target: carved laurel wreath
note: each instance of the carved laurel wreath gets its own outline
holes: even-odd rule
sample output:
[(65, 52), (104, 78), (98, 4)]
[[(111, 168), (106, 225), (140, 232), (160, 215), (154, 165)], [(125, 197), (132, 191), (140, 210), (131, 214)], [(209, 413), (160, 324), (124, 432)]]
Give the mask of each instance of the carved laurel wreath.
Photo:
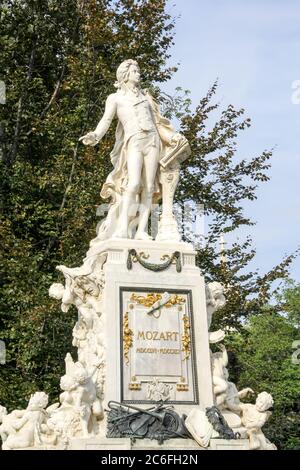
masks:
[(175, 260), (176, 268), (177, 273), (182, 271), (182, 266), (181, 261), (180, 252), (176, 251), (170, 256), (168, 258), (165, 262), (161, 264), (153, 263), (148, 262), (139, 255), (135, 249), (130, 249), (128, 252), (127, 265), (127, 269), (130, 270), (132, 269), (132, 263), (137, 261), (142, 266), (146, 269), (156, 272), (165, 271)]

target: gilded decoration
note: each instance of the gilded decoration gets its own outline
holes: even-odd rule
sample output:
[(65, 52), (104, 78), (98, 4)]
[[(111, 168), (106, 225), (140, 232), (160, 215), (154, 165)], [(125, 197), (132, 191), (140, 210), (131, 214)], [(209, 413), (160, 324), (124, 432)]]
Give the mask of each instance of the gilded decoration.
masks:
[(129, 315), (127, 311), (124, 316), (123, 335), (124, 351), (125, 361), (127, 366), (129, 363), (129, 351), (133, 344), (133, 332), (129, 327)]
[[(148, 308), (152, 307), (154, 304), (162, 299), (162, 294), (156, 293), (148, 293), (146, 296), (140, 295), (133, 293), (131, 296), (130, 301), (138, 303), (136, 304), (142, 305)], [(164, 303), (164, 307), (169, 308), (174, 306), (175, 305), (179, 305), (184, 303), (185, 301), (184, 297), (183, 297), (179, 295), (175, 294), (170, 299), (165, 305)]]
[(190, 356), (191, 347), (190, 346), (191, 341), (190, 336), (190, 322), (188, 317), (189, 316), (185, 314), (183, 317), (184, 332), (182, 336), (182, 347), (183, 345), (182, 351), (184, 351), (185, 355), (184, 360), (188, 359)]

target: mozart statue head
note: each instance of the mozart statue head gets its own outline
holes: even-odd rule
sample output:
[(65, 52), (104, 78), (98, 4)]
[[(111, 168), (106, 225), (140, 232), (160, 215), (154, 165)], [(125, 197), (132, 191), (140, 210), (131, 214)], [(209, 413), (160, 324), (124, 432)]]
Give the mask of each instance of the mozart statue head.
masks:
[(115, 83), (115, 87), (119, 89), (123, 89), (126, 84), (129, 81), (136, 85), (139, 83), (140, 79), (140, 69), (138, 64), (136, 60), (129, 59), (122, 62), (117, 69), (116, 76), (117, 80)]

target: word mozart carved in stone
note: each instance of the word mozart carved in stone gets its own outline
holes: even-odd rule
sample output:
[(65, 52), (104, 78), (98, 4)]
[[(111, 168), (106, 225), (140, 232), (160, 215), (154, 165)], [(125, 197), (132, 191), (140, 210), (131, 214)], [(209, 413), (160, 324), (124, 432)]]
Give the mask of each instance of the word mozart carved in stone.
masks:
[(146, 340), (156, 340), (173, 341), (177, 341), (179, 338), (179, 332), (171, 331), (162, 332), (156, 331), (138, 331), (137, 337), (138, 341), (139, 339)]

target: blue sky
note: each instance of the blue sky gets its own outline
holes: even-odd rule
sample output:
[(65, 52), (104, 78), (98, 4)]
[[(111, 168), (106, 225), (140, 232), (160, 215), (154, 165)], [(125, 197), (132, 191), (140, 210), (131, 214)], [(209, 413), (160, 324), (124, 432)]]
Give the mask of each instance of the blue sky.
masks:
[[(300, 2), (295, 0), (176, 0), (169, 2), (168, 10), (173, 16), (177, 16), (175, 44), (172, 49), (171, 63), (180, 63), (179, 70), (169, 83), (164, 86), (164, 91), (172, 94), (178, 85), (190, 90), (192, 101), (195, 106), (218, 76), (220, 84), (217, 99), (224, 107), (230, 103), (238, 107), (244, 107), (248, 116), (252, 118), (252, 127), (239, 138), (239, 156), (250, 157), (276, 146), (270, 175), (272, 180), (260, 186), (257, 201), (245, 204), (246, 211), (256, 222), (256, 226), (236, 233), (241, 239), (249, 233), (252, 237), (257, 251), (257, 256), (251, 268), (258, 268), (263, 273), (281, 260), (284, 255), (293, 252), (300, 244), (300, 64)], [(291, 270), (291, 276), (300, 283), (300, 259), (296, 259)], [(299, 79), (299, 92), (292, 89), (292, 83)], [(299, 104), (292, 103), (293, 93)]]

